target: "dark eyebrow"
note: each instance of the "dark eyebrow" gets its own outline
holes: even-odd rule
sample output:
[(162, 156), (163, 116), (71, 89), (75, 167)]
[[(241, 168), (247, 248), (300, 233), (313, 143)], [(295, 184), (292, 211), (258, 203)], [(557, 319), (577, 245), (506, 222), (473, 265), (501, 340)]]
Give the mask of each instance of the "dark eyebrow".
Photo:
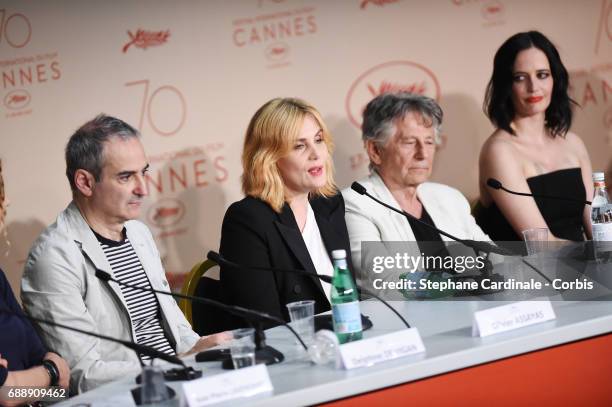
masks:
[[(551, 69), (550, 69), (542, 68), (544, 69), (540, 69), (536, 70), (537, 73), (544, 72), (551, 72)], [(517, 71), (519, 70), (511, 72), (513, 75), (520, 74), (527, 74), (527, 72), (523, 71)]]
[[(118, 177), (129, 176), (137, 173), (137, 171), (122, 171), (118, 173), (117, 174)], [(148, 162), (145, 167), (140, 171), (143, 172), (144, 172), (148, 170), (150, 166), (150, 165)]]
[(136, 173), (136, 171), (122, 171), (118, 173), (117, 172), (117, 177), (122, 177), (132, 175)]

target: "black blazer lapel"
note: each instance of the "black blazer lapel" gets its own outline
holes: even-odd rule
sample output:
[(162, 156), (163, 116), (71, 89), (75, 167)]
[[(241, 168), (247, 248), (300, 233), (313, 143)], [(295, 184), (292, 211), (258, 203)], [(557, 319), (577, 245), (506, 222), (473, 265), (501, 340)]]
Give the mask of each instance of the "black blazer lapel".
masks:
[(348, 235), (345, 220), (345, 210), (341, 196), (336, 196), (329, 198), (320, 197), (311, 201), (311, 203), (323, 241), (330, 257), (332, 260), (331, 252), (334, 250), (343, 249), (346, 251), (350, 272), (355, 280), (354, 271), (352, 265), (351, 253)]
[[(281, 235), (304, 269), (310, 273), (316, 274), (316, 270), (313, 264), (292, 212), (289, 205), (285, 204), (280, 215), (279, 214), (280, 221), (275, 221), (275, 224)], [(312, 279), (317, 286), (324, 297), (325, 295), (319, 279), (318, 277), (313, 276)]]
[[(319, 230), (323, 239), (326, 248), (331, 259), (331, 251), (339, 249), (347, 249), (345, 244), (346, 240), (341, 233), (339, 228), (343, 227), (344, 211), (341, 211), (342, 207), (337, 200), (332, 201), (324, 198), (320, 198), (311, 202)], [(340, 215), (341, 219), (338, 218)]]

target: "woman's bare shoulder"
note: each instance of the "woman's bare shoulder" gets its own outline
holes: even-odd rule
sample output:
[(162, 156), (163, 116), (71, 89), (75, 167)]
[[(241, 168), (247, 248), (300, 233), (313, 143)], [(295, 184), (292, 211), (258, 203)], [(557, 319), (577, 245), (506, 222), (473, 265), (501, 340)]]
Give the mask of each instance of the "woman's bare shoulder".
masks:
[(513, 135), (504, 130), (498, 129), (485, 141), (481, 150), (481, 161), (495, 160), (500, 158), (500, 156), (506, 157), (508, 156), (513, 157), (516, 153), (516, 147), (512, 139)]
[(572, 132), (568, 132), (565, 137), (565, 142), (569, 150), (577, 155), (580, 159), (588, 158), (588, 152), (584, 142), (578, 135)]

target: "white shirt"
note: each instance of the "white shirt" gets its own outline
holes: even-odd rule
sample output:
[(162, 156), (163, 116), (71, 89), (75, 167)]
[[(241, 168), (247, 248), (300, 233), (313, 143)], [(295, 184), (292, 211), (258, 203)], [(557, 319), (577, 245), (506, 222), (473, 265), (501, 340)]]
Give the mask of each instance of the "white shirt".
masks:
[[(331, 277), (333, 276), (333, 266), (326, 249), (319, 229), (316, 220), (312, 207), (308, 203), (308, 207), (306, 221), (302, 234), (303, 239), (305, 243), (309, 254), (316, 270), (317, 274), (327, 275)], [(321, 281), (322, 288), (329, 301), (330, 300), (331, 288), (331, 284)]]

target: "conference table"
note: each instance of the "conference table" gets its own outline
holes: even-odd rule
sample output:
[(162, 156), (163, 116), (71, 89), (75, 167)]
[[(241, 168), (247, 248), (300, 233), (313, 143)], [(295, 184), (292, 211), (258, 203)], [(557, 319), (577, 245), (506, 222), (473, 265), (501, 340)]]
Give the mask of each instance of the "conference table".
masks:
[[(285, 362), (267, 367), (273, 387), (273, 393), (232, 401), (226, 405), (279, 406), (325, 404), (332, 406), (357, 405), (502, 405), (612, 405), (612, 270), (612, 265), (591, 262), (579, 270), (580, 278), (592, 281), (595, 288), (589, 296), (575, 300), (571, 291), (551, 290), (547, 295), (556, 316), (553, 320), (485, 337), (473, 336), (472, 329), (475, 312), (515, 302), (521, 295), (510, 291), (489, 295), (456, 299), (396, 301), (390, 302), (420, 333), (426, 352), (352, 370), (336, 369), (333, 364), (317, 365), (311, 363), (285, 327), (277, 327), (266, 331), (267, 342), (285, 354)], [(126, 377), (58, 404), (62, 406), (79, 406), (134, 405), (129, 391), (136, 386), (133, 377)], [(379, 302), (368, 300), (361, 303), (361, 312), (371, 318), (374, 326), (363, 334), (365, 339), (404, 329), (402, 322)], [(577, 273), (575, 265), (556, 261), (551, 265), (540, 259), (525, 258), (522, 273), (532, 273), (532, 278), (543, 281), (562, 275)], [(204, 378), (226, 372), (218, 362), (197, 363), (189, 358), (186, 362), (202, 370)], [(180, 395), (182, 382), (170, 382), (170, 386)], [(179, 405), (178, 398), (167, 405)]]

